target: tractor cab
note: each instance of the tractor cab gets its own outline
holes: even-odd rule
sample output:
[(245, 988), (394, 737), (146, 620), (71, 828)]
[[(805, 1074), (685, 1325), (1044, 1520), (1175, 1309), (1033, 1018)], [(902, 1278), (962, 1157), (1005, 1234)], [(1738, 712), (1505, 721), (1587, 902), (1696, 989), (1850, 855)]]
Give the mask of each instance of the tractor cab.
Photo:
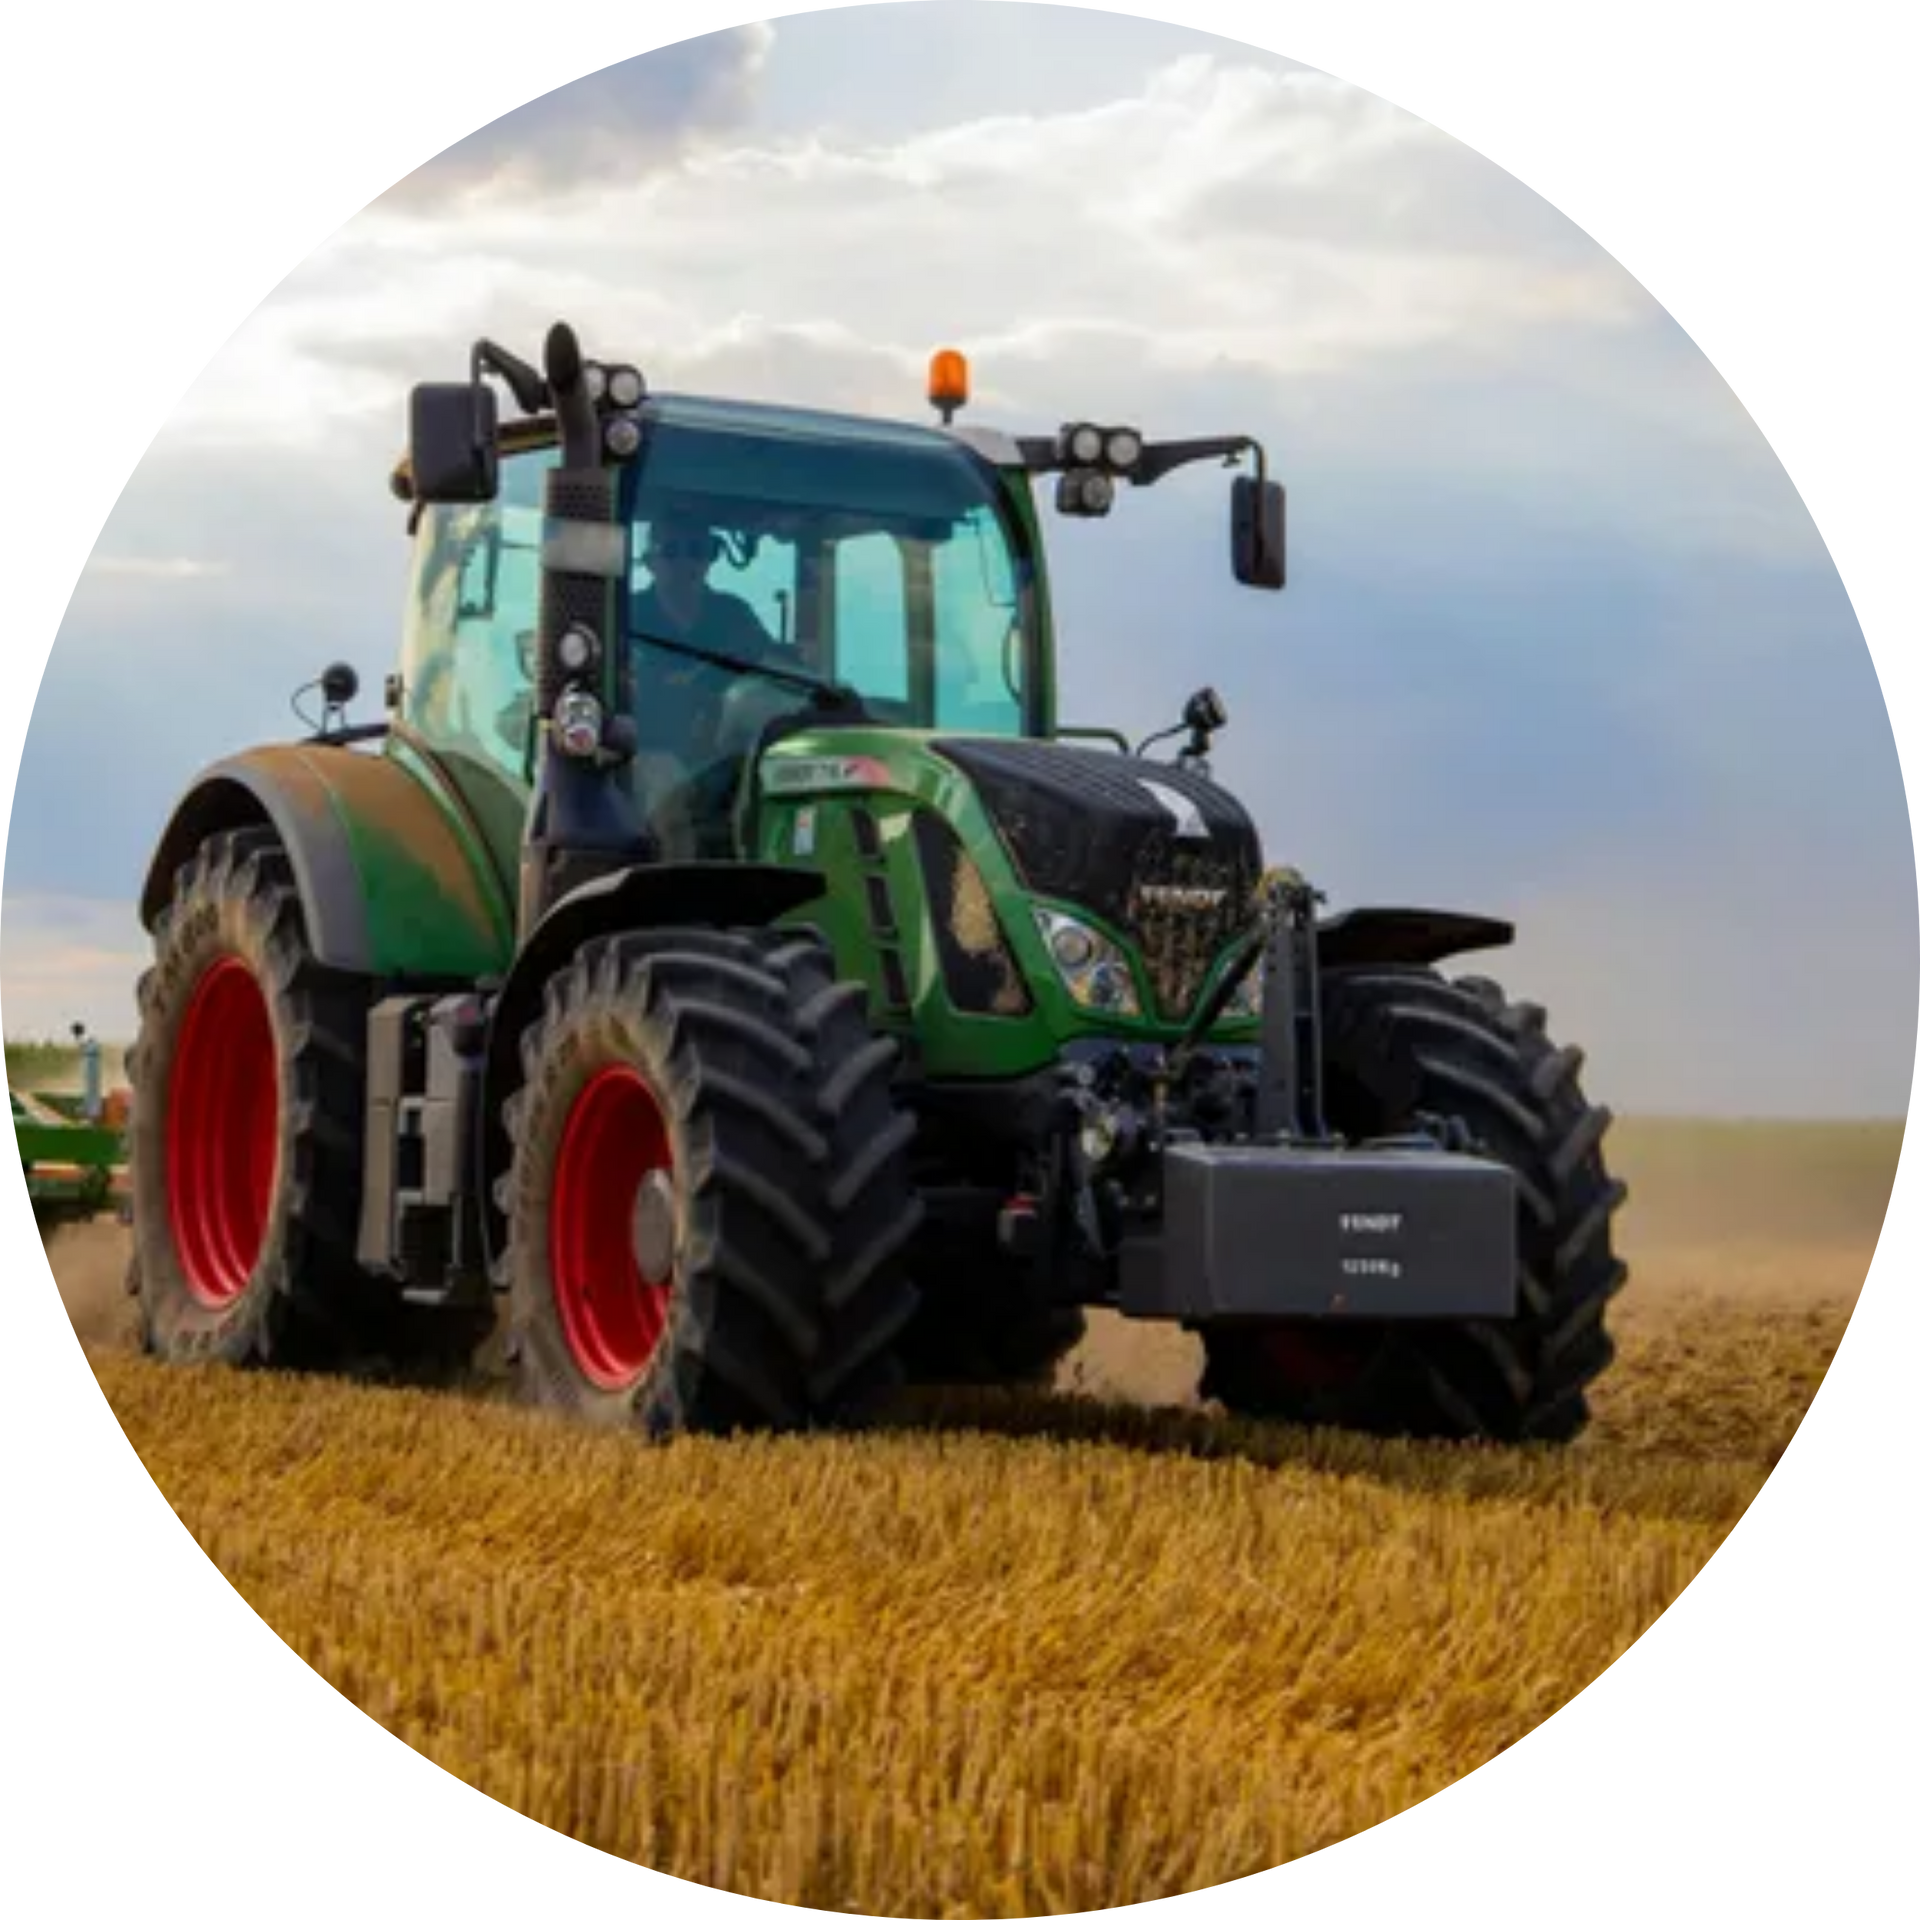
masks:
[[(962, 438), (931, 428), (744, 403), (654, 394), (637, 409), (638, 448), (619, 470), (611, 542), (617, 642), (559, 717), (592, 752), (612, 748), (667, 857), (733, 857), (742, 762), (770, 724), (828, 702), (864, 724), (991, 736), (1043, 736), (1053, 708), (1044, 588), (1028, 490)], [(534, 419), (503, 432), (497, 490), (490, 500), (421, 502), (415, 518), (415, 555), (400, 668), (389, 694), (399, 725), (425, 745), (505, 842), (517, 841), (538, 769), (538, 642), (543, 548), (550, 524), (545, 492), (562, 456), (557, 425)]]

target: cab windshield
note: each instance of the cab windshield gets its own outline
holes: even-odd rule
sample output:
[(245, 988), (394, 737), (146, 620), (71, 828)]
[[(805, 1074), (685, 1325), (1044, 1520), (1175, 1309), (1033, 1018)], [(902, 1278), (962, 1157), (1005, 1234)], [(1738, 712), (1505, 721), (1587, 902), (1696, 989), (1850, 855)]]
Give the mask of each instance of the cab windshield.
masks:
[[(1010, 734), (1028, 731), (1025, 567), (1000, 506), (995, 474), (966, 449), (872, 421), (849, 425), (815, 417), (785, 428), (779, 415), (740, 418), (724, 408), (681, 400), (649, 429), (646, 447), (630, 472), (627, 508), (633, 528), (626, 625), (635, 650), (637, 716), (644, 740), (670, 751), (677, 719), (670, 700), (649, 720), (648, 685), (699, 671), (695, 651), (850, 688), (877, 720), (913, 727)], [(794, 703), (806, 696), (788, 680)]]

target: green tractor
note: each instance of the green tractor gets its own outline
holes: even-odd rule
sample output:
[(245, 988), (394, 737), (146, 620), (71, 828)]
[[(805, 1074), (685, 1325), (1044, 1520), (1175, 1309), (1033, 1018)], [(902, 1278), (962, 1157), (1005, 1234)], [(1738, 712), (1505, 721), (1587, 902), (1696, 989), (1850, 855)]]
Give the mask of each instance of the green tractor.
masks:
[(1060, 512), (1087, 517), (1197, 461), (1231, 466), (1230, 566), (1250, 590), (1284, 586), (1284, 495), (1252, 438), (1151, 441), (1134, 428), (1078, 423), (1032, 438), (957, 425), (966, 363), (937, 355), (924, 425), (653, 392), (638, 367), (590, 360), (560, 324), (538, 368), (481, 340), (465, 381), (417, 386), (394, 490), (408, 508), (413, 576), (386, 722), (350, 725), (353, 670), (329, 669), (311, 738), (237, 754), (197, 778), (161, 834), (141, 902), (156, 954), (141, 984), (130, 1143), (135, 1290), (150, 1351), (169, 1359), (307, 1367), (464, 1366), (494, 1327), (527, 1401), (649, 1433), (837, 1425), (868, 1419), (902, 1383), (1044, 1381), (1098, 1307), (1190, 1328), (1205, 1346), (1203, 1393), (1239, 1413), (1393, 1433), (1566, 1441), (1586, 1422), (1586, 1388), (1610, 1361), (1611, 1217), (1625, 1194), (1601, 1156), (1608, 1115), (1579, 1091), (1580, 1051), (1551, 1042), (1538, 1009), (1440, 964), (1512, 939), (1505, 922), (1431, 909), (1320, 913), (1321, 894), (1264, 858), (1255, 823), (1208, 769), (1224, 710), (1209, 690), (1152, 742), (1060, 725), (1037, 480), (1052, 475)]

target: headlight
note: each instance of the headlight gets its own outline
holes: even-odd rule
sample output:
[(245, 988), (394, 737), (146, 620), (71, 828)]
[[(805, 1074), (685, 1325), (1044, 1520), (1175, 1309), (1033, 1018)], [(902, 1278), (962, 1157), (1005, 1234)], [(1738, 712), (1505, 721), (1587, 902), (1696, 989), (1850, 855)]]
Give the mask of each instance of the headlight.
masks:
[(1112, 941), (1073, 917), (1055, 910), (1036, 908), (1036, 920), (1056, 968), (1074, 1002), (1092, 1011), (1128, 1018), (1138, 1018), (1142, 1007), (1128, 959)]

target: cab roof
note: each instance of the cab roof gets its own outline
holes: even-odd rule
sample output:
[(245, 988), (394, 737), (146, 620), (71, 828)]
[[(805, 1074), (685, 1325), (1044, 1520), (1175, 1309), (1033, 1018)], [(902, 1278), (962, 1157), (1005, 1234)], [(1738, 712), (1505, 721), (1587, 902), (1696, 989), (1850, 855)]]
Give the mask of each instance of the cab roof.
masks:
[[(1012, 440), (989, 430), (954, 428), (881, 416), (670, 392), (651, 392), (638, 409), (643, 421), (693, 430), (888, 446), (903, 450), (918, 447), (931, 452), (964, 445), (994, 464), (1016, 464), (1020, 455)], [(498, 445), (503, 456), (554, 444), (559, 432), (552, 412), (501, 421)], [(392, 470), (392, 490), (402, 499), (411, 499), (410, 460), (403, 451)]]

